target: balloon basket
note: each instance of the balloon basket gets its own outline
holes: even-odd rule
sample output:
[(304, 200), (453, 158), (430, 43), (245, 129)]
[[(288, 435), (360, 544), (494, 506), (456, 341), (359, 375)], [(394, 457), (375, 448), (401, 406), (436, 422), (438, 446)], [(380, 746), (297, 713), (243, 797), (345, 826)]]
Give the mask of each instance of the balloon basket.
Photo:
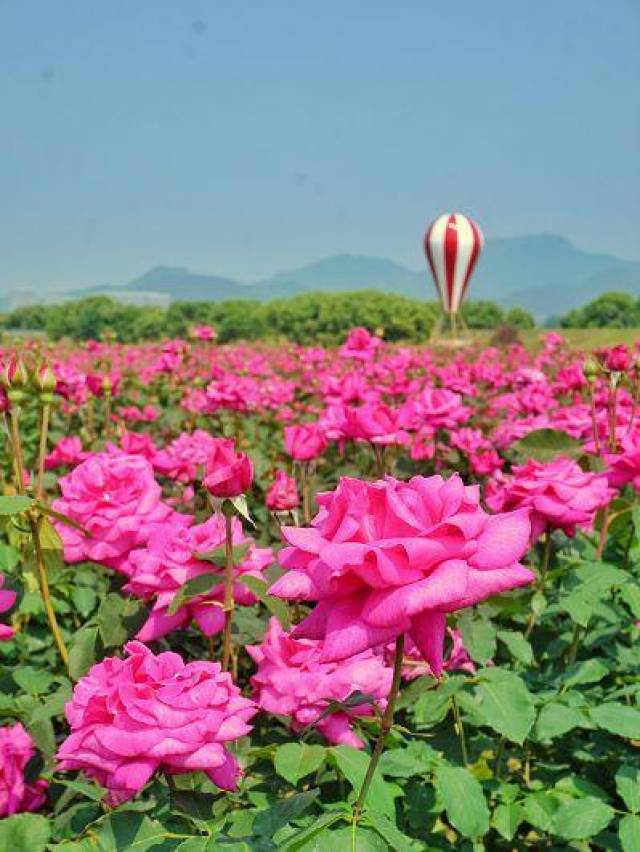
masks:
[(472, 340), (468, 334), (468, 328), (461, 315), (441, 312), (438, 317), (435, 325), (429, 339), (429, 342), (440, 347), (448, 349), (454, 349), (463, 348), (471, 344)]

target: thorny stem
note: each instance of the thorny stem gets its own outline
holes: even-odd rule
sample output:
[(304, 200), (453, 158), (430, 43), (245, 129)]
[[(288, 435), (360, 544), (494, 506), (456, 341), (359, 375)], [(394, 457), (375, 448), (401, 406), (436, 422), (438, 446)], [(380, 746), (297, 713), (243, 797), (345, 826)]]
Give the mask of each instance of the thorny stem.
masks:
[(310, 523), (311, 519), (311, 490), (312, 470), (309, 462), (303, 462), (301, 466), (301, 476), (303, 507), (303, 523), (306, 525)]
[(575, 663), (581, 637), (581, 628), (579, 624), (575, 624), (574, 627), (572, 639), (568, 652), (567, 661), (569, 665)]
[(11, 439), (17, 480), (16, 485), (17, 492), (21, 495), (25, 493), (24, 472), (24, 466), (19, 429), (19, 410), (17, 406), (12, 406), (10, 413), (10, 423)]
[(465, 733), (458, 703), (455, 695), (451, 695), (451, 699), (452, 709), (455, 722), (456, 731), (459, 738), (462, 757), (464, 765), (468, 766), (468, 756)]
[(502, 759), (505, 745), (505, 738), (501, 735), (498, 745), (495, 759), (494, 768), (494, 775), (497, 781), (500, 779)]
[(392, 728), (395, 704), (399, 693), (404, 649), (404, 634), (400, 634), (396, 640), (392, 682), (381, 724), (379, 735), (374, 747), (360, 791), (354, 808), (353, 819), (354, 826), (360, 817), (368, 791), (372, 781), (383, 750), (385, 738)]
[(224, 591), (224, 619), (222, 670), (227, 672), (232, 653), (232, 638), (231, 631), (234, 606), (233, 585), (233, 571), (234, 567), (233, 560), (232, 521), (233, 517), (231, 513), (225, 513), (225, 568)]
[(40, 436), (38, 462), (38, 470), (36, 490), (36, 496), (40, 501), (44, 495), (44, 476), (45, 460), (47, 449), (47, 440), (49, 424), (50, 410), (50, 403), (43, 403)]
[(50, 628), (64, 665), (68, 670), (69, 660), (69, 655), (59, 627), (51, 600), (46, 563), (40, 539), (38, 519), (30, 513), (29, 522), (34, 548), (40, 588), (42, 597)]
[[(549, 568), (551, 552), (551, 537), (550, 530), (547, 528), (544, 535), (543, 553), (538, 578), (536, 582), (536, 591), (542, 591), (544, 588), (545, 579)], [(534, 629), (537, 619), (536, 613), (532, 611), (529, 617), (523, 638), (528, 639)]]

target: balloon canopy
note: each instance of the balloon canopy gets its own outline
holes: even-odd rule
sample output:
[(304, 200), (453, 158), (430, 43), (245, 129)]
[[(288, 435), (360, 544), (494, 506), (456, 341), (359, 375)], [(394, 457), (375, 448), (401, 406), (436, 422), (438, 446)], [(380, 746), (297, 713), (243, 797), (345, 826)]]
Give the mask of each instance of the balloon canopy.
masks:
[(444, 311), (450, 316), (454, 316), (458, 313), (467, 291), (470, 279), (484, 243), (484, 238), (478, 225), (470, 218), (458, 213), (441, 215), (427, 229), (424, 240), (425, 253), (437, 288)]

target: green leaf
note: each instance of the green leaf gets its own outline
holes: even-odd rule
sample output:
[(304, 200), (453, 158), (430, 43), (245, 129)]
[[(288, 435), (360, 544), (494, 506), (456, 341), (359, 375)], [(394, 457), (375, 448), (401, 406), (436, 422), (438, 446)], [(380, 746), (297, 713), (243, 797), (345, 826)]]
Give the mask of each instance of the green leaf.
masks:
[(497, 805), (492, 820), (492, 824), (499, 834), (507, 840), (512, 840), (520, 824), (524, 818), (524, 810), (522, 806), (515, 802)]
[(640, 619), (640, 587), (632, 583), (628, 583), (621, 588), (619, 593), (621, 598), (628, 607), (632, 614), (636, 619)]
[[(226, 551), (224, 545), (211, 551), (199, 552), (194, 554), (197, 559), (202, 561), (206, 561), (216, 565), (220, 568), (225, 568), (226, 564)], [(249, 542), (233, 546), (233, 564), (238, 565), (244, 560), (250, 548)]]
[(632, 813), (637, 813), (640, 809), (640, 769), (627, 765), (623, 765), (618, 770), (615, 777), (616, 787), (618, 793)]
[(168, 832), (162, 824), (139, 812), (131, 811), (116, 811), (108, 814), (100, 822), (100, 827), (96, 834), (96, 838), (100, 849), (104, 849), (110, 852), (147, 852), (166, 838)]
[(535, 727), (535, 735), (538, 740), (550, 740), (563, 735), (569, 731), (581, 725), (583, 721), (582, 715), (576, 710), (557, 701), (553, 701), (548, 704), (544, 705), (538, 716)]
[(100, 636), (105, 648), (120, 647), (124, 644), (141, 628), (147, 617), (147, 611), (141, 602), (132, 598), (124, 598), (116, 593), (109, 593), (103, 601), (98, 611), (96, 618)]
[(554, 833), (565, 839), (572, 840), (588, 839), (602, 831), (609, 823), (615, 814), (613, 808), (595, 797), (586, 797), (581, 799), (576, 799), (560, 806), (554, 815), (552, 822), (552, 828)]
[(567, 688), (573, 686), (599, 682), (609, 673), (609, 669), (599, 658), (592, 658), (585, 661), (573, 665), (566, 670), (568, 675), (563, 680), (563, 686)]
[(395, 778), (409, 778), (415, 776), (422, 776), (431, 771), (439, 759), (438, 753), (425, 743), (416, 740), (409, 748), (394, 748), (384, 751), (381, 757), (379, 765), (382, 773)]
[[(330, 749), (340, 770), (356, 793), (360, 791), (369, 762), (369, 754), (344, 745), (339, 745)], [(395, 816), (394, 791), (398, 789), (393, 785), (385, 782), (379, 769), (374, 775), (366, 799), (366, 803), (370, 809), (374, 809), (394, 820)]]
[(553, 817), (559, 806), (558, 801), (555, 796), (543, 791), (537, 791), (526, 796), (524, 803), (524, 811), (526, 820), (535, 827), (543, 831), (547, 831), (551, 828)]
[(609, 702), (597, 706), (589, 710), (590, 718), (598, 727), (620, 736), (632, 739), (640, 739), (640, 710), (618, 702)]
[(195, 790), (172, 789), (170, 792), (170, 799), (172, 806), (199, 821), (206, 821), (212, 819), (212, 809), (217, 797), (213, 794)]
[(325, 758), (326, 750), (324, 746), (291, 742), (280, 746), (276, 749), (274, 763), (277, 773), (295, 786), (300, 779), (316, 771), (322, 764)]
[(0, 542), (0, 571), (5, 572), (11, 572), (18, 564), (20, 560), (20, 555), (14, 548), (4, 542)]
[(47, 569), (50, 574), (61, 571), (64, 566), (64, 546), (61, 538), (59, 534), (48, 518), (41, 516), (38, 521), (38, 533), (43, 556)]
[(98, 633), (98, 627), (85, 627), (76, 633), (69, 651), (69, 675), (75, 680), (79, 679), (87, 673), (96, 660), (96, 651), (95, 647)]
[(398, 829), (395, 824), (382, 814), (377, 813), (370, 809), (364, 816), (363, 820), (369, 823), (388, 845), (389, 849), (399, 852), (411, 852), (414, 848), (411, 840)]
[(581, 443), (563, 431), (549, 428), (542, 428), (530, 432), (523, 438), (511, 445), (510, 449), (526, 459), (530, 458), (540, 462), (549, 462), (559, 456), (579, 456), (583, 451)]
[(464, 676), (455, 675), (442, 681), (431, 681), (425, 678), (426, 683), (432, 683), (432, 688), (418, 696), (411, 707), (415, 721), (419, 727), (427, 727), (437, 724), (445, 718), (451, 706), (451, 697), (459, 692), (465, 684)]
[(315, 802), (319, 795), (319, 789), (314, 789), (280, 800), (267, 809), (258, 813), (253, 824), (253, 830), (256, 834), (271, 839), (282, 828), (292, 821), (300, 816)]
[(32, 497), (18, 495), (12, 496), (3, 496), (0, 496), (0, 515), (5, 516), (11, 516), (23, 513), (35, 505), (35, 501)]
[(267, 593), (268, 585), (264, 580), (247, 574), (238, 576), (236, 580), (246, 586), (258, 599), (278, 620), (284, 629), (288, 630), (290, 626), (290, 619), (288, 606), (284, 601)]
[(343, 813), (325, 813), (312, 823), (312, 825), (291, 836), (280, 844), (282, 852), (296, 852), (300, 850), (308, 848), (308, 844), (316, 838), (319, 834), (324, 834), (329, 827), (345, 817)]
[(435, 782), (436, 788), (442, 799), (449, 821), (464, 837), (475, 838), (484, 836), (489, 831), (489, 812), (482, 788), (477, 779), (466, 769), (462, 767), (440, 766), (436, 771)]
[(488, 619), (478, 615), (474, 609), (464, 611), (457, 621), (457, 627), (461, 632), (464, 644), (473, 660), (484, 665), (496, 654), (496, 629)]
[(301, 852), (389, 852), (389, 847), (381, 837), (373, 830), (359, 825), (356, 829), (354, 838), (352, 827), (347, 827), (334, 831), (330, 831), (318, 838), (317, 844), (308, 845), (302, 848)]
[(497, 667), (480, 670), (477, 676), (479, 683), (476, 690), (476, 704), (475, 708), (485, 724), (512, 741), (521, 745), (531, 729), (535, 718), (535, 714), (533, 697), (520, 677), (511, 671)]
[(531, 665), (533, 661), (533, 652), (530, 643), (526, 640), (522, 634), (515, 631), (500, 630), (497, 634), (498, 639), (505, 644), (512, 656), (517, 660), (527, 666)]
[(55, 677), (48, 672), (42, 669), (38, 669), (28, 666), (23, 666), (13, 671), (12, 676), (14, 681), (23, 691), (31, 695), (37, 696), (47, 692), (48, 690), (55, 681)]
[(619, 825), (618, 834), (621, 845), (624, 852), (638, 852), (640, 849), (640, 817), (636, 815), (627, 815), (622, 818)]
[(22, 813), (0, 820), (0, 849), (10, 852), (41, 852), (45, 849), (50, 837), (51, 830), (49, 821), (41, 815), (30, 813)]
[(211, 572), (207, 572), (187, 580), (176, 593), (169, 605), (167, 611), (167, 615), (173, 615), (177, 613), (181, 607), (190, 601), (200, 596), (205, 595), (212, 591), (216, 586), (224, 582), (224, 576), (218, 573)]

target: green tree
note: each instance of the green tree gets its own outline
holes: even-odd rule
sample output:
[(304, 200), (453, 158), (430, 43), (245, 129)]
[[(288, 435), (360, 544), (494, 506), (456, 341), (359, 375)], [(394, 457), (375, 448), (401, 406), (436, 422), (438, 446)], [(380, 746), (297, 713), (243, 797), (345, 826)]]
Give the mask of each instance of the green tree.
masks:
[(637, 300), (630, 294), (621, 292), (609, 292), (601, 295), (583, 307), (572, 311), (561, 319), (561, 326), (565, 328), (594, 328), (607, 327), (614, 328), (637, 327), (640, 317), (640, 306)]

